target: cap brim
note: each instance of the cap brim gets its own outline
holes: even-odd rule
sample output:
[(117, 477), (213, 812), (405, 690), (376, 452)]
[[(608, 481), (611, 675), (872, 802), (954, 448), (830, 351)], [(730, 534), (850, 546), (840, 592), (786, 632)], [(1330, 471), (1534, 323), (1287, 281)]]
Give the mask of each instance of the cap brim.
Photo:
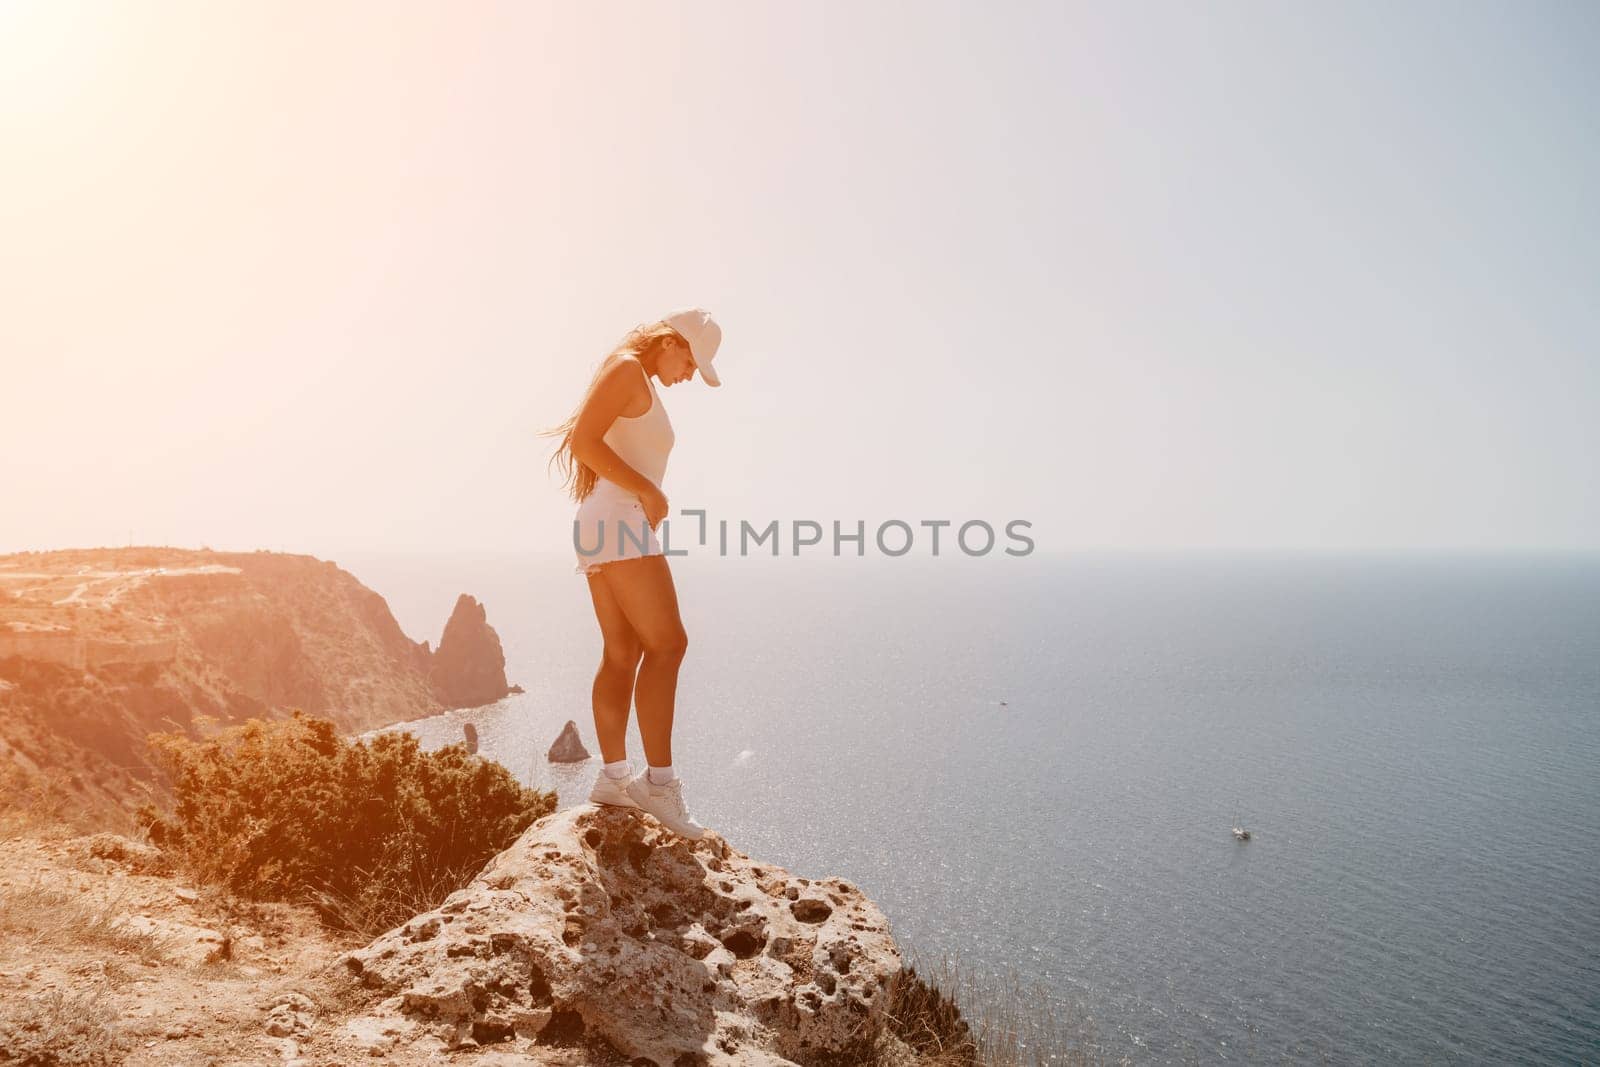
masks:
[(697, 364), (702, 378), (708, 386), (719, 387), (721, 383), (719, 378), (709, 363), (703, 365)]

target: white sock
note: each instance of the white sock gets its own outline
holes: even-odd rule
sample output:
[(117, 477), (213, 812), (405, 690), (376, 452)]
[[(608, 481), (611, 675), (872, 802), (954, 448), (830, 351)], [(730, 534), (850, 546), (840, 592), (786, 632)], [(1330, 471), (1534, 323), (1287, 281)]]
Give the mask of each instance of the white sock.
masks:
[(629, 759), (622, 760), (603, 764), (604, 774), (614, 779), (621, 779), (629, 776), (631, 769)]
[(674, 779), (675, 773), (671, 764), (659, 767), (647, 764), (648, 780), (653, 784), (665, 784)]

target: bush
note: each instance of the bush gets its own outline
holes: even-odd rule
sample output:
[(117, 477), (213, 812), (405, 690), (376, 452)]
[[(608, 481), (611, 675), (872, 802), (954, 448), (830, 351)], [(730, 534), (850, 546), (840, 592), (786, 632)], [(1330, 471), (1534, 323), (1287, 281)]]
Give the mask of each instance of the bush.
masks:
[(371, 936), (439, 904), (539, 818), (555, 810), (555, 794), (522, 787), (502, 765), (469, 754), (461, 742), (424, 754), (415, 736), (402, 732), (379, 733), (368, 742), (342, 740), (330, 720), (309, 717), (297, 709), (290, 720), (269, 722), (253, 719), (202, 742), (175, 734), (152, 733), (147, 739), (158, 763), (172, 779), (173, 811), (165, 814), (146, 802), (136, 816), (152, 840), (198, 881), (222, 885), (246, 899), (311, 903), (328, 925)]

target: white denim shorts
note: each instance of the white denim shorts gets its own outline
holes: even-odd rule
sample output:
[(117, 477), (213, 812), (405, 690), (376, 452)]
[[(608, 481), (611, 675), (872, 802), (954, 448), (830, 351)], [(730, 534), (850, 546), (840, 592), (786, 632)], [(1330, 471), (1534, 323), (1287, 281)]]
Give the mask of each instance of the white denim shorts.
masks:
[(587, 575), (605, 563), (663, 553), (656, 530), (650, 528), (641, 503), (635, 494), (615, 483), (599, 478), (593, 491), (578, 505), (574, 519), (573, 544), (577, 560), (575, 573)]

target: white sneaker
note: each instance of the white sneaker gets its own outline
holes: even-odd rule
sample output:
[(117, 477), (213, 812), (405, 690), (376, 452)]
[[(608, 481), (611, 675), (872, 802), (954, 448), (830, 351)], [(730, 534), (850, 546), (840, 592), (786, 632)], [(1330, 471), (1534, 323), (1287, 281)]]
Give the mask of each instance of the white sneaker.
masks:
[(701, 838), (707, 833), (706, 828), (693, 819), (688, 813), (682, 797), (682, 779), (676, 776), (664, 785), (650, 782), (647, 770), (626, 783), (626, 791), (638, 807), (681, 836), (692, 840)]
[(626, 789), (628, 782), (626, 777), (619, 779), (610, 776), (601, 768), (589, 796), (590, 803), (636, 808), (640, 807)]

